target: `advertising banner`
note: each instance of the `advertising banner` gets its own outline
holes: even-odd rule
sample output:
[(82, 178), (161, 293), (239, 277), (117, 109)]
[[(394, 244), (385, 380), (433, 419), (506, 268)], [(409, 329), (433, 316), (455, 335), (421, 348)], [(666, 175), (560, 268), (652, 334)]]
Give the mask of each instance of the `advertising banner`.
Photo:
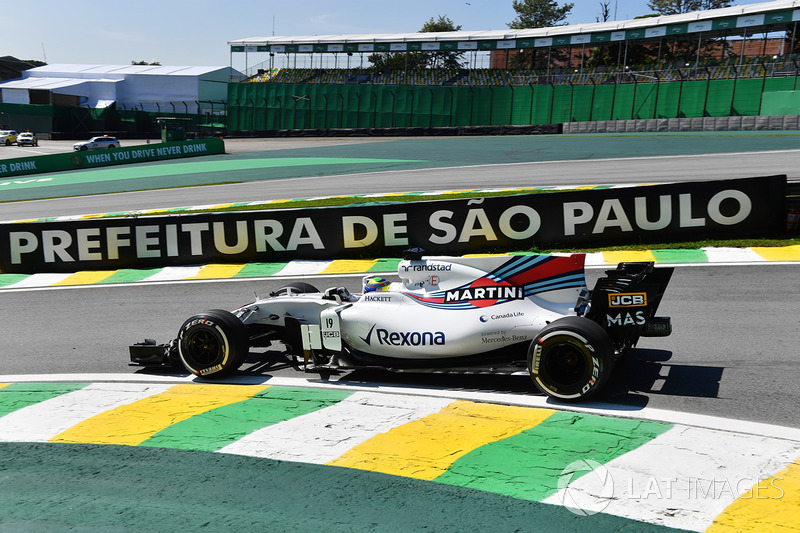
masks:
[(490, 251), (524, 251), (533, 248), (572, 248), (732, 238), (776, 236), (784, 227), (786, 175), (754, 178), (480, 198), (306, 209), (281, 209), (243, 212), (20, 223), (0, 225), (0, 271), (21, 273), (66, 272), (199, 264), (265, 262), (312, 259), (399, 257), (406, 248), (420, 247), (432, 254), (461, 254)]
[(224, 153), (224, 141), (218, 137), (186, 141), (150, 144), (99, 150), (76, 151), (69, 153), (32, 157), (8, 159), (0, 161), (0, 187), (2, 187), (4, 178), (15, 176), (110, 166), (114, 165), (145, 162)]

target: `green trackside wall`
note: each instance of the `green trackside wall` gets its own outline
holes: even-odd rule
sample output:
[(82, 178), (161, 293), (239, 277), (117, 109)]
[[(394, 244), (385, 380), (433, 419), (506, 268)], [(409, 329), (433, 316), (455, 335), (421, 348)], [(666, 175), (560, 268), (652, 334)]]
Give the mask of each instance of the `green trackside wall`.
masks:
[(220, 137), (203, 139), (142, 145), (109, 149), (73, 152), (69, 153), (7, 159), (0, 161), (0, 179), (15, 176), (81, 169), (182, 158), (225, 153), (224, 142)]
[[(205, 113), (199, 114), (181, 113), (181, 106), (176, 106), (175, 111), (170, 105), (170, 112), (153, 112), (134, 109), (125, 109), (107, 108), (101, 109), (33, 104), (16, 104), (0, 102), (0, 125), (20, 131), (29, 130), (38, 134), (50, 134), (69, 139), (84, 139), (101, 132), (115, 135), (125, 138), (150, 138), (158, 136), (161, 130), (157, 119), (161, 117), (190, 118), (185, 127), (190, 133), (202, 135), (225, 129), (224, 103), (216, 102), (216, 113)], [(209, 106), (211, 102), (199, 102)]]
[(794, 108), (779, 114), (800, 114), (796, 96), (771, 97), (784, 91), (794, 95), (795, 77), (626, 84), (582, 85), (540, 85), (505, 87), (450, 87), (245, 83), (229, 84), (228, 115), (228, 131), (253, 132), (276, 130), (354, 128), (434, 127), (495, 125), (538, 125), (582, 121), (718, 116), (746, 116), (763, 114), (770, 109)]
[(29, 130), (38, 133), (48, 133), (52, 131), (52, 126), (54, 111), (53, 106), (43, 105), (10, 104), (0, 102), (0, 127), (25, 131)]

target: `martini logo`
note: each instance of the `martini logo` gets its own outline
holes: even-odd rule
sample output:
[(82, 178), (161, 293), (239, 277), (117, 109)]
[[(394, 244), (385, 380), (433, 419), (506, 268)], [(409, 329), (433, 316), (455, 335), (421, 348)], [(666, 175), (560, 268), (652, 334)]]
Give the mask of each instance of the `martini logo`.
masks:
[(524, 287), (511, 285), (506, 282), (500, 282), (487, 278), (480, 278), (468, 286), (450, 290), (445, 292), (445, 302), (468, 302), (477, 307), (486, 307), (494, 305), (501, 300), (519, 300), (524, 299)]

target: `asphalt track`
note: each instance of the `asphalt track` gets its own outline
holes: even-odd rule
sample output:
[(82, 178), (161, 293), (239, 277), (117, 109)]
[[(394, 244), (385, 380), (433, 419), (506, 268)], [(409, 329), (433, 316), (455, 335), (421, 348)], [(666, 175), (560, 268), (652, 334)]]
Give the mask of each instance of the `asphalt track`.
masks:
[[(800, 391), (795, 379), (796, 346), (800, 345), (800, 317), (783, 311), (793, 307), (800, 287), (795, 264), (765, 263), (757, 265), (701, 266), (678, 266), (659, 312), (672, 317), (674, 334), (667, 338), (647, 338), (617, 367), (601, 399), (619, 406), (619, 410), (636, 410), (651, 407), (800, 428)], [(306, 272), (274, 277), (141, 282), (1, 290), (0, 322), (10, 331), (24, 333), (0, 336), (0, 353), (15, 355), (3, 357), (2, 374), (134, 373), (127, 365), (127, 345), (151, 337), (163, 343), (173, 338), (183, 319), (208, 308), (234, 309), (252, 300), (254, 293), (264, 295), (284, 285), (287, 280), (303, 279), (320, 288), (344, 285), (357, 292), (361, 276), (311, 275)], [(433, 387), (462, 388), (539, 396), (527, 377), (509, 377), (373, 374), (361, 372), (330, 377), (349, 382), (369, 381)], [(279, 354), (268, 351), (260, 356), (255, 350), (251, 362), (242, 370), (245, 375), (295, 376), (299, 372)], [(587, 271), (589, 283), (601, 273), (600, 268)], [(185, 276), (197, 276), (197, 269), (186, 268)], [(47, 317), (46, 329), (42, 329), (42, 317)]]
[[(693, 134), (672, 135), (536, 136), (493, 138), (461, 138), (321, 140), (314, 143), (304, 139), (250, 140), (226, 141), (227, 154), (174, 162), (164, 162), (36, 175), (0, 182), (0, 196), (2, 220), (11, 220), (237, 202), (244, 200), (273, 200), (299, 197), (487, 188), (567, 185), (656, 183), (786, 174), (792, 179), (800, 179), (797, 162), (800, 153), (799, 132), (761, 132), (734, 134), (726, 132), (704, 136)], [(69, 150), (68, 144), (51, 141), (52, 145), (41, 147), (40, 152)], [(0, 158), (19, 156), (15, 146), (0, 148)], [(42, 197), (39, 201), (16, 201)]]
[[(681, 471), (683, 478), (717, 481), (700, 466), (705, 460), (713, 470), (730, 474), (724, 481), (736, 480), (736, 493), (722, 498), (711, 498), (719, 508), (703, 509), (704, 519), (695, 522), (683, 520), (682, 512), (703, 514), (692, 510), (691, 491), (679, 509), (670, 509), (671, 498), (654, 498), (660, 501), (638, 514), (633, 501), (648, 500), (641, 495), (647, 487), (638, 487), (636, 497), (629, 491), (626, 498), (619, 498), (620, 505), (591, 516), (579, 516), (557, 505), (548, 505), (498, 490), (489, 490), (476, 481), (487, 476), (466, 476), (473, 482), (457, 483), (421, 481), (411, 474), (388, 475), (368, 464), (340, 468), (325, 464), (314, 466), (314, 460), (276, 460), (268, 455), (258, 458), (184, 450), (174, 451), (175, 446), (160, 444), (158, 454), (146, 454), (144, 448), (114, 444), (105, 440), (99, 445), (91, 438), (55, 440), (60, 444), (49, 444), (50, 439), (66, 430), (61, 421), (52, 420), (67, 415), (46, 404), (44, 426), (50, 430), (56, 426), (61, 430), (51, 436), (44, 430), (45, 439), (29, 438), (35, 444), (15, 443), (3, 444), (4, 459), (0, 465), (0, 474), (7, 483), (0, 494), (3, 509), (10, 509), (0, 519), (3, 530), (33, 531), (42, 529), (124, 531), (165, 531), (206, 528), (222, 531), (251, 527), (290, 531), (324, 528), (334, 531), (417, 531), (423, 529), (442, 531), (537, 531), (570, 531), (592, 529), (600, 531), (632, 531), (663, 530), (669, 526), (700, 530), (709, 525), (708, 518), (726, 512), (714, 527), (720, 530), (741, 530), (749, 528), (775, 530), (781, 527), (792, 531), (798, 522), (798, 502), (772, 494), (764, 499), (780, 507), (762, 506), (760, 511), (740, 512), (739, 507), (753, 503), (745, 494), (759, 480), (779, 479), (784, 489), (796, 494), (798, 446), (793, 433), (783, 440), (776, 435), (749, 438), (738, 433), (732, 435), (710, 434), (700, 438), (696, 432), (697, 426), (661, 428), (676, 439), (663, 441), (656, 430), (647, 438), (658, 446), (644, 453), (646, 442), (626, 448), (621, 442), (630, 442), (635, 433), (628, 430), (610, 430), (611, 419), (603, 421), (578, 437), (578, 442), (591, 443), (586, 450), (574, 444), (558, 445), (550, 434), (542, 440), (548, 446), (536, 453), (536, 457), (547, 457), (562, 446), (576, 455), (568, 455), (568, 459), (585, 459), (604, 446), (598, 439), (602, 435), (611, 435), (615, 443), (611, 448), (624, 451), (619, 460), (627, 466), (620, 466), (611, 458), (599, 458), (618, 477), (621, 472), (642, 471), (642, 465), (635, 460), (638, 451), (649, 458), (649, 463), (661, 463), (673, 468), (671, 476), (684, 464), (690, 467)], [(757, 391), (767, 392), (744, 418), (758, 419), (760, 413), (775, 406), (782, 417), (792, 411), (797, 403), (796, 388), (793, 384), (795, 335), (798, 331), (796, 319), (784, 319), (788, 314), (775, 311), (792, 305), (790, 294), (796, 294), (795, 265), (772, 266), (747, 271), (736, 267), (704, 267), (705, 273), (683, 279), (681, 286), (674, 279), (670, 294), (676, 287), (673, 317), (683, 313), (685, 328), (695, 328), (697, 341), (692, 352), (680, 356), (691, 356), (691, 364), (664, 364), (666, 353), (654, 350), (643, 361), (650, 372), (643, 375), (653, 383), (643, 396), (650, 400), (661, 395), (685, 402), (685, 410), (712, 411), (732, 397), (718, 395), (720, 382), (733, 394), (738, 386), (754, 392), (752, 397), (758, 398)], [(679, 136), (681, 146), (675, 158), (663, 160), (645, 159), (641, 168), (658, 167), (653, 179), (642, 179), (642, 172), (632, 169), (629, 163), (609, 156), (620, 151), (620, 139), (606, 139), (584, 150), (562, 144), (558, 149), (537, 138), (538, 146), (519, 144), (503, 149), (499, 139), (491, 139), (483, 152), (492, 156), (477, 164), (476, 148), (468, 148), (456, 155), (435, 147), (433, 141), (413, 142), (398, 149), (389, 149), (395, 142), (358, 143), (358, 156), (341, 152), (347, 145), (336, 147), (338, 155), (324, 154), (335, 147), (314, 148), (311, 155), (293, 149), (291, 157), (361, 157), (361, 161), (355, 162), (351, 159), (332, 174), (342, 174), (342, 180), (335, 185), (341, 193), (363, 193), (369, 186), (398, 190), (398, 183), (423, 184), (427, 181), (428, 187), (414, 187), (410, 190), (441, 190), (442, 181), (416, 167), (422, 161), (446, 174), (453, 173), (451, 179), (475, 180), (476, 186), (486, 187), (487, 175), (509, 176), (511, 181), (518, 179), (528, 186), (535, 180), (553, 181), (552, 174), (537, 173), (531, 165), (548, 165), (554, 169), (566, 164), (542, 162), (570, 159), (568, 152), (577, 157), (593, 159), (585, 169), (604, 167), (631, 182), (675, 181), (675, 168), (702, 167), (699, 161), (711, 161), (709, 168), (691, 175), (700, 179), (704, 176), (729, 177), (743, 171), (746, 176), (788, 172), (768, 172), (773, 166), (793, 169), (797, 166), (785, 163), (795, 157), (797, 135), (778, 135), (757, 136), (720, 135), (719, 142), (698, 143), (696, 136)], [(182, 306), (213, 296), (206, 286), (180, 284), (174, 287), (155, 286), (153, 291), (139, 300), (139, 308), (126, 311), (126, 303), (138, 297), (108, 297), (109, 292), (123, 289), (43, 291), (3, 295), (4, 324), (14, 324), (9, 330), (19, 332), (31, 324), (39, 336), (33, 346), (49, 341), (53, 359), (69, 360), (69, 354), (81, 352), (91, 358), (105, 360), (108, 353), (86, 344), (87, 337), (95, 337), (99, 332), (87, 334), (87, 325), (100, 329), (105, 325), (112, 327), (123, 315), (123, 332), (138, 331), (140, 317), (163, 322), (164, 306), (171, 304), (168, 313), (182, 311)], [(44, 402), (66, 398), (72, 393), (80, 394), (84, 389), (76, 384), (26, 386), (20, 383), (0, 388), (0, 405), (5, 406), (8, 414), (0, 419), (0, 429), (14, 429), (14, 412), (26, 423), (22, 428), (43, 431), (35, 416), (30, 415)], [(3, 220), (77, 213), (87, 205), (104, 209), (84, 209), (82, 213), (117, 210), (106, 201), (119, 201), (124, 209), (137, 209), (138, 202), (154, 208), (142, 195), (151, 193), (135, 193), (91, 198), (88, 203), (80, 199), (59, 201), (55, 211), (49, 202), (22, 202), (3, 205)], [(310, 179), (316, 185), (319, 167), (312, 165), (275, 164), (258, 179), (273, 179), (277, 176), (304, 180), (302, 187), (307, 191)], [(36, 181), (18, 189), (30, 192), (35, 186), (41, 196), (71, 195), (90, 186), (93, 192), (101, 192), (108, 182), (87, 180), (82, 184), (36, 186)], [(192, 192), (200, 191), (199, 201), (179, 202), (186, 190), (176, 190), (168, 200), (173, 205), (225, 203), (218, 194), (221, 189), (229, 191), (238, 186), (192, 188)], [(225, 181), (246, 181), (254, 179), (249, 173), (263, 163), (263, 159), (285, 159), (289, 154), (246, 156), (254, 166), (227, 172)], [(125, 191), (154, 183), (156, 178), (138, 178), (127, 176), (110, 180)], [(699, 442), (708, 440), (720, 444), (705, 449), (699, 448), (696, 455), (665, 457), (665, 451), (688, 449)], [(508, 467), (516, 475), (527, 471), (524, 466), (533, 459), (533, 470), (540, 468), (560, 473), (553, 465), (539, 465), (531, 455)], [(121, 426), (118, 433), (128, 436), (149, 419), (134, 408), (139, 423)], [(644, 147), (637, 145), (636, 154), (645, 157), (659, 152), (658, 143), (647, 140)], [(490, 441), (503, 443), (519, 449), (528, 449), (531, 440), (520, 446), (501, 431)], [(38, 317), (60, 316), (59, 320), (47, 320), (60, 325), (42, 335)], [(302, 450), (318, 438), (308, 434), (305, 439), (289, 442), (288, 450)], [(499, 162), (512, 164), (499, 170), (459, 168), (466, 164), (494, 165)], [(182, 408), (168, 415), (166, 425), (170, 426), (187, 413), (184, 403)], [(725, 449), (737, 449), (743, 452), (740, 456), (725, 456), (724, 461), (715, 465), (713, 458), (724, 455)], [(729, 155), (704, 157), (695, 154), (711, 148)], [(10, 336), (19, 347), (36, 333)], [(132, 485), (119, 497), (120, 472)], [(206, 171), (175, 174), (202, 180), (207, 179)], [(287, 181), (275, 182), (280, 197), (287, 197)], [(114, 434), (113, 426), (99, 425), (104, 440)], [(80, 412), (80, 403), (70, 399), (66, 413)], [(468, 414), (469, 424), (463, 435), (472, 434), (476, 415)], [(247, 183), (248, 200), (262, 191)], [(161, 186), (176, 186), (172, 178), (165, 180), (163, 172), (159, 177)], [(750, 463), (750, 471), (734, 471), (733, 465)], [(521, 481), (512, 476), (500, 485), (515, 486)], [(576, 167), (571, 167), (572, 183), (588, 183), (574, 174)], [(798, 426), (795, 418), (780, 418), (784, 425)], [(534, 428), (536, 424), (520, 431), (527, 439)], [(479, 457), (488, 452), (484, 445), (474, 449)], [(754, 378), (749, 369), (763, 371), (765, 365), (768, 371)], [(386, 171), (391, 176), (380, 184), (372, 184), (378, 176), (386, 178)], [(761, 153), (730, 154), (747, 148)], [(205, 433), (194, 430), (188, 439), (193, 440)], [(373, 400), (361, 399), (356, 405), (372, 405)], [(581, 417), (571, 417), (567, 423), (573, 427)], [(753, 481), (741, 491), (738, 481)], [(626, 409), (639, 410), (643, 405), (632, 403)], [(723, 165), (726, 161), (738, 167), (728, 171)], [(422, 180), (399, 180), (417, 174)], [(385, 452), (391, 464), (398, 455)], [(658, 479), (660, 471), (652, 470), (650, 479)], [(731, 351), (741, 354), (741, 358), (730, 360)], [(448, 475), (464, 476), (447, 467)], [(3, 354), (14, 353), (17, 347), (2, 350)], [(21, 206), (20, 211), (6, 211), (7, 207)], [(332, 419), (326, 418), (330, 427), (339, 427)], [(358, 423), (370, 417), (350, 417)], [(488, 420), (507, 420), (509, 416), (493, 417)], [(669, 151), (661, 140), (660, 152)], [(213, 306), (225, 307), (217, 298)], [(232, 192), (241, 200), (242, 190)], [(663, 169), (665, 160), (672, 167), (668, 170)], [(134, 288), (130, 294), (141, 292), (143, 288)], [(159, 389), (151, 394), (162, 394), (168, 391)], [(370, 150), (381, 150), (380, 158)], [(551, 475), (549, 485), (552, 491), (554, 479)], [(535, 141), (526, 139), (515, 141), (521, 143)], [(720, 360), (727, 366), (715, 367)], [(670, 367), (667, 373), (662, 372), (665, 365)], [(517, 166), (521, 172), (513, 178)], [(680, 161), (685, 167), (672, 165)], [(433, 427), (441, 426), (438, 418)], [(695, 500), (706, 500), (695, 494)], [(526, 411), (526, 416), (539, 416)], [(591, 138), (581, 140), (591, 144)], [(380, 165), (376, 170), (368, 165)], [(353, 431), (346, 423), (343, 428)], [(783, 447), (774, 447), (779, 441)], [(633, 513), (634, 520), (626, 516)]]

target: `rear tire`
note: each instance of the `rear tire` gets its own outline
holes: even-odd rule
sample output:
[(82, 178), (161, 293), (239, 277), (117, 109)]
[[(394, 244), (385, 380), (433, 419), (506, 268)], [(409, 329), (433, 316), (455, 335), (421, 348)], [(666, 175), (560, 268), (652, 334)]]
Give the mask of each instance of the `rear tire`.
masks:
[(580, 401), (588, 399), (604, 386), (612, 371), (615, 359), (613, 343), (605, 330), (592, 320), (580, 317), (565, 317), (554, 321), (542, 330), (531, 344), (528, 351), (528, 364), (530, 375), (535, 384), (544, 394), (563, 401)]
[(238, 369), (244, 361), (249, 351), (248, 335), (244, 324), (228, 311), (216, 309), (193, 316), (184, 322), (179, 331), (178, 338), (178, 355), (181, 362), (188, 371), (201, 377), (212, 378), (222, 377), (231, 373)]
[(291, 282), (272, 293), (272, 296), (278, 296), (291, 294), (319, 293), (320, 291), (314, 286), (305, 282)]

